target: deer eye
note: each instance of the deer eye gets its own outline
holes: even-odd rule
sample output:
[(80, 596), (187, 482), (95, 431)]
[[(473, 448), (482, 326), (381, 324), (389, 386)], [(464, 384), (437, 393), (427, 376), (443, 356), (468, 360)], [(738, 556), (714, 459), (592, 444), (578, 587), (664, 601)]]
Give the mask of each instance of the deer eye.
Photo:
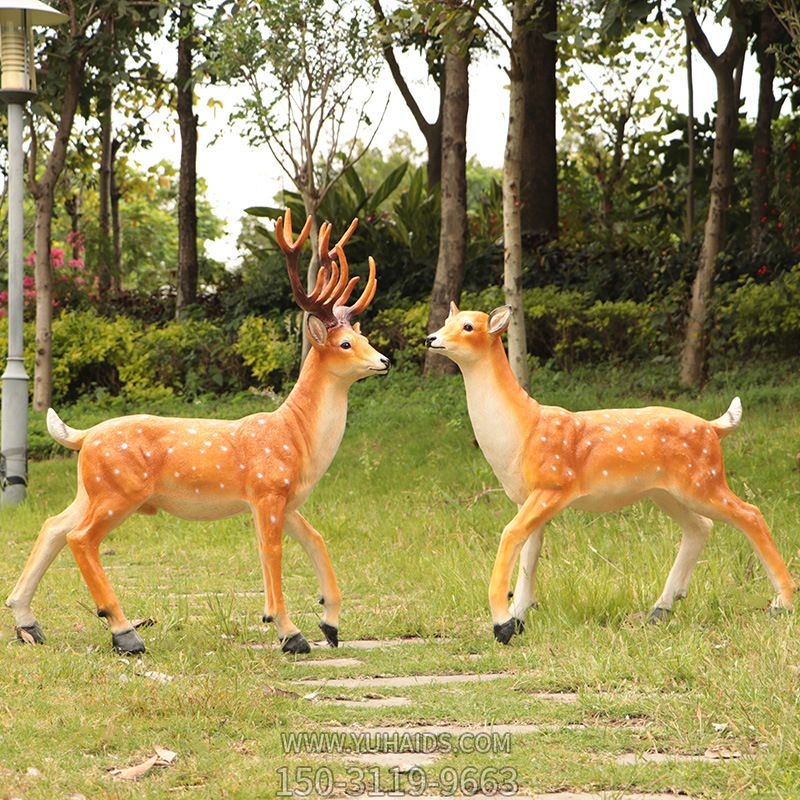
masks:
[(469, 332), (474, 330), (473, 325), (469, 323), (465, 323), (462, 329)]
[(340, 347), (343, 349), (348, 350), (346, 349), (351, 349), (352, 346), (350, 341), (345, 341), (341, 343)]

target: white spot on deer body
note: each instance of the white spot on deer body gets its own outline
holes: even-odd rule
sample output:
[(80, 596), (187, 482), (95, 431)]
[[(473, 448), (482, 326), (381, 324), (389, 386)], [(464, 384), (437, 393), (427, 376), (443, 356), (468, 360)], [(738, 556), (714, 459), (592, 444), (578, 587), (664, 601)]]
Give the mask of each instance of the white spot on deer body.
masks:
[(556, 460), (560, 460), (560, 455), (556, 454), (555, 457)]
[(120, 473), (120, 470), (117, 468), (114, 469), (114, 474), (117, 475), (121, 474)]
[(101, 479), (102, 478), (98, 475), (97, 476), (96, 474), (95, 479), (98, 483)]
[(716, 476), (717, 474), (717, 470), (715, 469), (711, 469), (711, 474), (712, 476)]
[(703, 454), (708, 454), (708, 450), (707, 448), (703, 448), (702, 451)]
[(624, 452), (624, 448), (621, 446), (617, 446), (616, 448), (617, 452), (621, 453)]
[(167, 449), (167, 453), (169, 454), (173, 453), (174, 449), (171, 447)]
[(128, 449), (128, 444), (126, 443), (122, 443), (121, 448), (121, 449), (125, 450)]
[(251, 432), (251, 438), (255, 438), (256, 436), (257, 435), (253, 432)]
[(188, 428), (187, 431), (189, 434), (193, 435), (197, 433), (197, 430), (194, 428)]
[(695, 483), (696, 487), (700, 488), (701, 484), (699, 481)]
[(200, 493), (200, 489), (199, 488), (195, 488), (195, 490), (194, 490), (196, 494), (199, 494)]
[(240, 466), (239, 464), (240, 470), (244, 470), (245, 469), (245, 465), (244, 464), (240, 464)]
[(184, 442), (186, 441), (182, 442), (182, 446), (186, 447), (188, 446), (188, 442)]
[(591, 446), (592, 444), (591, 440), (586, 440), (585, 442), (586, 446)]
[(723, 504), (728, 505), (728, 500), (727, 498), (723, 498)]
[(572, 477), (574, 474), (573, 470), (569, 469), (567, 469), (566, 472), (568, 476)]
[(142, 428), (140, 428), (140, 427), (136, 429), (136, 432), (139, 434), (143, 433), (142, 432)]
[(563, 440), (562, 441), (562, 445), (565, 446), (567, 445), (567, 440), (565, 439)]
[(176, 478), (180, 478), (180, 472), (176, 471), (174, 474), (175, 479)]
[(147, 451), (144, 454), (146, 458), (150, 458), (151, 456), (151, 452)]
[(200, 449), (199, 452), (201, 455), (205, 454), (205, 450), (204, 449)]
[(691, 428), (691, 433), (693, 433), (693, 434), (697, 432), (697, 429), (694, 427)]
[(267, 447), (265, 447), (264, 450), (265, 454), (269, 455), (271, 452), (271, 448)]
[(224, 445), (220, 447), (221, 451), (226, 452), (228, 451), (228, 448)]
[(94, 446), (99, 446), (102, 444), (102, 440), (99, 440), (99, 439), (94, 442)]
[(218, 465), (215, 465), (217, 470), (220, 470), (221, 469), (221, 465), (217, 464)]
[(662, 469), (659, 465), (656, 469), (657, 474), (662, 472)]
[(661, 441), (662, 443), (666, 443), (667, 439), (665, 437), (661, 437)]
[(144, 472), (143, 474), (143, 478), (147, 479), (149, 477), (149, 473), (148, 472)]
[(557, 471), (557, 468), (554, 464), (551, 468), (553, 472)]
[(283, 444), (282, 446), (283, 450), (287, 451), (288, 452), (290, 448), (289, 447), (287, 444)]
[(222, 490), (225, 486), (225, 484), (221, 482), (219, 485), (219, 486)]
[(106, 457), (110, 457), (110, 452), (106, 451), (105, 454)]
[(108, 509), (107, 514), (109, 517), (113, 516), (113, 510), (109, 510)]
[(644, 439), (644, 437), (640, 435), (637, 435), (637, 441), (642, 442)]
[(606, 425), (607, 426), (603, 426), (605, 431), (608, 432), (609, 432), (612, 430), (611, 427)]
[(205, 447), (211, 447), (212, 443), (209, 441), (204, 441), (203, 443)]
[(279, 470), (281, 471), (285, 471), (285, 465), (281, 464), (279, 464)]
[(643, 456), (645, 456), (645, 452), (644, 451), (640, 451), (640, 455)]
[(686, 448), (688, 448), (688, 443), (684, 441), (683, 443), (683, 447)]
[(562, 424), (561, 420), (557, 420), (556, 423), (557, 426), (561, 426)]
[(627, 434), (623, 433), (622, 436), (623, 439), (627, 439)]
[(259, 419), (258, 422), (259, 425), (265, 425), (266, 423), (267, 422), (263, 419)]
[(546, 442), (547, 441), (547, 437), (545, 436), (541, 436), (540, 438), (542, 442)]
[(608, 476), (608, 470), (604, 469), (603, 471), (602, 469), (602, 474), (604, 477)]
[(263, 474), (260, 472), (258, 474), (257, 472), (257, 477), (259, 480), (263, 478)]
[(169, 433), (173, 435), (175, 434), (175, 430), (171, 429), (170, 428)]
[(284, 479), (284, 484), (287, 486), (291, 485), (290, 484), (290, 480), (287, 478)]
[(277, 520), (277, 518), (274, 514), (270, 516), (270, 520), (272, 524), (276, 524)]

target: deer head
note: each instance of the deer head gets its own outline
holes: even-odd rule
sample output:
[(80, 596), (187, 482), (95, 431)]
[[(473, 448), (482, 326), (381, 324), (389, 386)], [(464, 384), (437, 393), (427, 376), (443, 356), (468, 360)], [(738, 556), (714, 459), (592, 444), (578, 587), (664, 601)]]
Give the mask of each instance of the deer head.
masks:
[(506, 305), (498, 307), (488, 314), (476, 311), (460, 311), (454, 302), (451, 302), (449, 315), (443, 327), (426, 338), (425, 343), (429, 348), (439, 351), (460, 365), (471, 363), (488, 354), (508, 326), (511, 316), (511, 307)]
[(375, 261), (369, 257), (369, 275), (366, 286), (357, 301), (349, 306), (345, 306), (358, 281), (358, 277), (349, 278), (349, 269), (344, 247), (358, 225), (358, 219), (354, 220), (334, 247), (330, 249), (331, 224), (323, 222), (319, 235), (319, 270), (314, 288), (308, 293), (304, 290), (298, 271), (299, 255), (309, 234), (311, 223), (310, 215), (297, 239), (293, 240), (291, 213), (287, 208), (284, 217), (277, 218), (275, 234), (277, 242), (284, 254), (293, 294), (298, 306), (307, 313), (306, 329), (314, 351), (329, 371), (339, 378), (354, 381), (375, 373), (386, 374), (390, 365), (389, 360), (374, 349), (360, 330), (359, 323), (352, 324), (352, 319), (368, 307), (377, 289)]

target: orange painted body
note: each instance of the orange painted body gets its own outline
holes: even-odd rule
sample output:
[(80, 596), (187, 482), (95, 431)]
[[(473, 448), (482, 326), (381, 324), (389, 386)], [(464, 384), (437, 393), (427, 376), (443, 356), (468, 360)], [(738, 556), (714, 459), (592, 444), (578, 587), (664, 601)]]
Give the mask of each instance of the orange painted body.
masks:
[[(756, 549), (778, 593), (773, 607), (791, 609), (794, 584), (757, 508), (739, 499), (726, 483), (720, 439), (738, 425), (741, 409), (737, 398), (723, 417), (711, 422), (677, 409), (657, 407), (571, 412), (561, 408), (540, 405), (520, 387), (510, 368), (501, 337), (506, 324), (505, 307), (489, 314), (460, 311), (453, 306), (444, 327), (428, 338), (428, 344), (457, 362), (463, 372), (470, 416), (478, 442), (510, 499), (519, 505), (519, 512), (503, 532), (490, 587), (490, 602), (495, 626), (502, 626), (515, 617), (521, 624), (528, 606), (533, 603), (532, 582), (544, 524), (566, 506), (594, 512), (612, 511), (648, 497), (684, 527), (684, 542), (657, 609), (668, 612), (674, 600), (685, 595), (692, 570), (715, 518), (740, 527)], [(511, 610), (506, 603), (513, 565), (525, 545), (528, 549), (520, 566), (521, 600), (515, 591)]]
[[(321, 240), (323, 265), (317, 294), (299, 296), (303, 308), (325, 292), (339, 316), (312, 317), (309, 324), (313, 346), (303, 365), (298, 381), (282, 406), (274, 412), (254, 414), (239, 420), (187, 419), (137, 415), (108, 420), (82, 432), (67, 427), (51, 409), (47, 427), (58, 442), (79, 451), (77, 496), (68, 509), (46, 522), (21, 577), (8, 600), (20, 628), (36, 626), (29, 604), (40, 578), (64, 544), (68, 542), (101, 616), (107, 618), (113, 634), (127, 634), (131, 629), (99, 560), (99, 543), (112, 530), (134, 513), (154, 514), (161, 510), (189, 520), (216, 520), (249, 511), (254, 515), (265, 582), (265, 618), (275, 623), (280, 639), (305, 643), (287, 614), (281, 586), (282, 534), (284, 530), (299, 541), (309, 555), (320, 583), (324, 607), (321, 627), (336, 643), (341, 596), (323, 539), (297, 511), (334, 458), (346, 426), (348, 387), (358, 379), (387, 371), (390, 362), (373, 349), (349, 316), (364, 308), (375, 292), (374, 263), (370, 264), (370, 280), (359, 302), (348, 309), (343, 304), (355, 281), (349, 281), (341, 241), (336, 249), (342, 272), (333, 265), (327, 246), (330, 229), (323, 226)], [(296, 257), (309, 230), (292, 246), (290, 222), (287, 218), (288, 243), (280, 232), (279, 243), (294, 256), (289, 259), (290, 278), (296, 277)]]

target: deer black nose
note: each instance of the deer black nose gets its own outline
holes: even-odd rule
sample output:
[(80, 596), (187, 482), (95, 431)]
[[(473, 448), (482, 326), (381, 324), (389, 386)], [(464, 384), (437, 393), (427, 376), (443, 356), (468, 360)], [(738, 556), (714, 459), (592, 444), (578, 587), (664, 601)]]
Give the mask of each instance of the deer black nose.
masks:
[(426, 347), (430, 347), (435, 338), (435, 335), (430, 335), (425, 338), (425, 345)]
[(384, 356), (381, 356), (381, 361), (384, 366), (387, 370), (390, 368), (391, 364), (390, 360)]

